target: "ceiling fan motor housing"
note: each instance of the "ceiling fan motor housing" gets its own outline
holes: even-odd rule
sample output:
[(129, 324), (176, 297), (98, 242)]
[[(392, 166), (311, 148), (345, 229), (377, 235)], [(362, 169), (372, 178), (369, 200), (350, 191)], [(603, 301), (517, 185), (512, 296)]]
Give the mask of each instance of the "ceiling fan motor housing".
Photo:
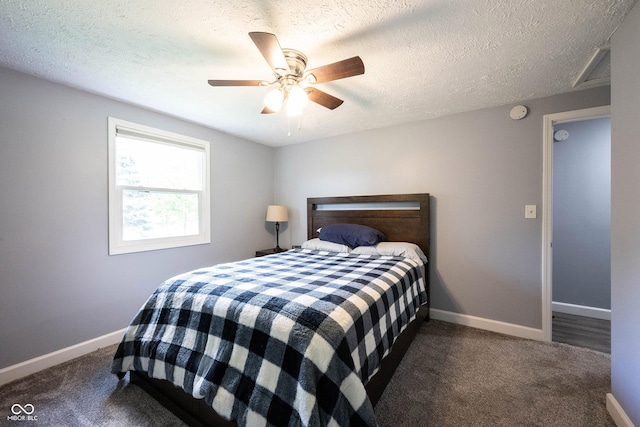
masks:
[(299, 51), (294, 49), (283, 48), (282, 51), (285, 57), (286, 62), (289, 66), (289, 70), (285, 70), (285, 74), (292, 74), (300, 80), (306, 68), (307, 63), (307, 59), (306, 55)]

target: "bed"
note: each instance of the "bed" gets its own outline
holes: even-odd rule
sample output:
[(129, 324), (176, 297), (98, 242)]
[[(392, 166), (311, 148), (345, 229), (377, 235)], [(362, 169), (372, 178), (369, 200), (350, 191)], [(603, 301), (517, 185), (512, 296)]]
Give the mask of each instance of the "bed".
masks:
[[(158, 288), (132, 321), (115, 355), (112, 370), (120, 379), (129, 371), (131, 382), (140, 386), (190, 425), (325, 425), (376, 425), (373, 408), (429, 311), (428, 263), (406, 257), (325, 251), (311, 246), (264, 257), (196, 270), (171, 279)], [(388, 241), (414, 243), (429, 258), (429, 194), (307, 198), (307, 236), (310, 242), (318, 239), (321, 228), (327, 230), (336, 224), (359, 224), (381, 231)]]

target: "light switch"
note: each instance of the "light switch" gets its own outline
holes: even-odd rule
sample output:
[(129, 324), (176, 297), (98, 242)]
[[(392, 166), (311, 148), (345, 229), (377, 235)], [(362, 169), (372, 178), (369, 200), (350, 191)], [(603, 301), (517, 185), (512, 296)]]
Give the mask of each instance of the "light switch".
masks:
[(525, 205), (525, 218), (528, 219), (533, 219), (537, 218), (537, 206), (535, 205)]

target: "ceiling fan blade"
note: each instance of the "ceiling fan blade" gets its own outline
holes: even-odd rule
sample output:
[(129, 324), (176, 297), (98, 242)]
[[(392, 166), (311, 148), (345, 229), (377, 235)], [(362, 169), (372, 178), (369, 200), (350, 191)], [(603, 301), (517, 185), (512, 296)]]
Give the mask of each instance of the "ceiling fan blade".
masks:
[(266, 106), (265, 106), (261, 112), (261, 114), (273, 114), (277, 112), (273, 110)]
[(289, 72), (290, 68), (283, 53), (277, 38), (274, 34), (263, 32), (250, 32), (249, 35), (267, 62), (277, 75), (283, 75)]
[(314, 76), (310, 79), (310, 83), (322, 83), (349, 77), (357, 75), (364, 74), (365, 70), (364, 65), (360, 57), (356, 56), (351, 58), (316, 68), (311, 70), (306, 73), (309, 76)]
[(212, 86), (259, 86), (263, 85), (263, 80), (208, 80), (208, 83)]
[(304, 90), (307, 94), (309, 100), (325, 107), (332, 110), (340, 106), (344, 101), (318, 89), (314, 88), (308, 88)]

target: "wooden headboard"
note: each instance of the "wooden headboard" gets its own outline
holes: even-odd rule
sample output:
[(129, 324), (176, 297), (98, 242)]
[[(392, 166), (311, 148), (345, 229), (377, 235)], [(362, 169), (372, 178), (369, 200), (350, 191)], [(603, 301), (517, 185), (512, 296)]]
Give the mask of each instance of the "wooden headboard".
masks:
[[(430, 236), (429, 193), (416, 194), (383, 195), (369, 196), (323, 197), (307, 199), (307, 213), (308, 239), (318, 238), (318, 228), (335, 223), (352, 223), (364, 225), (374, 228), (384, 233), (389, 241), (401, 241), (414, 243), (418, 245), (429, 259)], [(372, 205), (370, 209), (365, 205)]]

